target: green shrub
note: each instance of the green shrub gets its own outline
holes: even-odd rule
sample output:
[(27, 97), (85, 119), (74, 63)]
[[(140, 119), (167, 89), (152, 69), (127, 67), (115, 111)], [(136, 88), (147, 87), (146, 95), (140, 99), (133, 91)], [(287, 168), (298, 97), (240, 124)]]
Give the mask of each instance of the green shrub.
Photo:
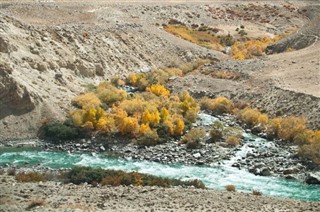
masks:
[(100, 183), (103, 185), (110, 185), (115, 186), (124, 185), (147, 186), (172, 187), (170, 186), (193, 186), (196, 188), (206, 188), (204, 184), (199, 180), (182, 181), (177, 179), (172, 179), (160, 177), (155, 176), (147, 174), (142, 174), (135, 172), (130, 172), (128, 173), (123, 171), (109, 170), (104, 170), (100, 168), (95, 169), (88, 167), (75, 167), (68, 171), (64, 174), (65, 182), (71, 182), (75, 184), (80, 184), (86, 182), (91, 184), (94, 183)]
[(74, 167), (69, 171), (65, 173), (65, 178), (67, 182), (69, 182), (79, 185), (77, 184), (86, 183), (90, 183), (90, 184), (95, 181), (97, 182), (101, 182), (102, 179), (107, 175), (106, 171), (100, 168), (95, 169), (88, 167)]
[(49, 139), (55, 141), (55, 143), (60, 143), (61, 140), (70, 140), (78, 138), (79, 133), (78, 131), (75, 127), (67, 125), (66, 123), (54, 122), (51, 123), (45, 124), (43, 128), (44, 134), (44, 136)]

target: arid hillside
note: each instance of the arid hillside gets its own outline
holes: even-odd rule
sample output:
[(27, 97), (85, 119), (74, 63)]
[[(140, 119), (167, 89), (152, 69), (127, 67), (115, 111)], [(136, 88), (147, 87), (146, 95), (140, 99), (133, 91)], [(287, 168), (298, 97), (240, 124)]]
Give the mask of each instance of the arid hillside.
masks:
[[(173, 90), (188, 89), (195, 95), (226, 95), (235, 100), (250, 101), (259, 108), (278, 115), (292, 114), (307, 116), (313, 129), (320, 125), (319, 100), (320, 96), (319, 49), (319, 6), (317, 1), (294, 1), (290, 3), (279, 1), (221, 1), (217, 2), (207, 1), (140, 1), (93, 1), (26, 1), (8, 1), (0, 0), (0, 139), (11, 139), (35, 137), (42, 122), (49, 119), (64, 119), (71, 106), (71, 99), (92, 85), (104, 80), (109, 80), (114, 76), (124, 77), (131, 72), (147, 72), (161, 67), (174, 66), (203, 59), (217, 61), (213, 65), (205, 66), (206, 73), (218, 69), (239, 72), (244, 76), (236, 80), (217, 79), (199, 72), (172, 81), (170, 86)], [(277, 52), (293, 47), (295, 51), (276, 54), (243, 61), (235, 61), (227, 54), (192, 43), (166, 32), (162, 27), (173, 20), (188, 26), (209, 26), (219, 29), (220, 35), (237, 35), (235, 29), (245, 25), (247, 36), (273, 36), (289, 30), (296, 30), (293, 34), (270, 47), (270, 51)]]

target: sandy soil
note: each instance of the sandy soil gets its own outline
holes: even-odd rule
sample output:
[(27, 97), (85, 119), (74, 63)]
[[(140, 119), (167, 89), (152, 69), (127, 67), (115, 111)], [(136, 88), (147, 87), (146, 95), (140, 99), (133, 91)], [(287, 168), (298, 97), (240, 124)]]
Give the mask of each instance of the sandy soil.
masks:
[(38, 200), (43, 200), (43, 205), (32, 209), (32, 211), (133, 211), (216, 211), (296, 211), (320, 211), (320, 202), (310, 202), (260, 196), (255, 196), (251, 194), (247, 193), (194, 189), (190, 188), (166, 188), (168, 189), (153, 187), (111, 187), (93, 188), (87, 185), (82, 185), (78, 186), (71, 184), (64, 185), (56, 182), (34, 183), (17, 183), (12, 176), (0, 175), (1, 184), (0, 185), (0, 211), (9, 212), (25, 211), (30, 204)]

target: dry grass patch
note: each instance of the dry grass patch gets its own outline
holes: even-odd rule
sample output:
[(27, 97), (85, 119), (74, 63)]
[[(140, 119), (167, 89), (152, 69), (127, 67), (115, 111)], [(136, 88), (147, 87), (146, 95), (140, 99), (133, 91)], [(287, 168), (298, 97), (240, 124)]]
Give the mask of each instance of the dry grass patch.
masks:
[(22, 172), (17, 174), (16, 175), (15, 179), (19, 182), (41, 182), (39, 181), (45, 182), (46, 180), (45, 176), (43, 174), (36, 172), (32, 172), (26, 173)]
[(236, 136), (232, 135), (230, 136), (226, 139), (226, 143), (231, 146), (236, 146), (240, 144), (240, 138)]
[(208, 98), (206, 98), (206, 97), (202, 99), (200, 103), (201, 107), (201, 109), (210, 111), (215, 114), (231, 113), (234, 105), (233, 102), (225, 97), (218, 97), (214, 99)]
[(226, 185), (225, 187), (226, 191), (233, 192), (237, 191), (236, 190), (236, 186), (234, 185)]
[(201, 30), (197, 30), (191, 29), (183, 25), (168, 25), (164, 27), (164, 30), (170, 33), (183, 39), (201, 46), (212, 49), (216, 50), (221, 51), (225, 48), (220, 44), (220, 39), (214, 35), (210, 34), (206, 31), (202, 29)]

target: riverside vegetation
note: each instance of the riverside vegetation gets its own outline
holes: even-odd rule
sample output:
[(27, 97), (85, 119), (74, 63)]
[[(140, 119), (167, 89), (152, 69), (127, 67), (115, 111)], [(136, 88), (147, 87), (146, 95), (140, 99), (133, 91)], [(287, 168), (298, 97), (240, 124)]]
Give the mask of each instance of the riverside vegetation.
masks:
[[(216, 35), (220, 30), (217, 28), (208, 27), (203, 25), (201, 26), (194, 25), (191, 29), (184, 24), (174, 20), (170, 20), (168, 25), (164, 25), (164, 30), (170, 33), (183, 39), (201, 46), (219, 51), (223, 51), (225, 47), (231, 47), (230, 52), (229, 52), (233, 59), (238, 60), (250, 59), (259, 56), (267, 55), (265, 52), (268, 46), (289, 35), (293, 30), (289, 30), (288, 32), (276, 35), (272, 38), (266, 36), (258, 38), (252, 38), (246, 37), (247, 34), (243, 25), (239, 28), (235, 28), (238, 33), (238, 38), (229, 34), (227, 35)], [(291, 51), (294, 49), (287, 49), (287, 51)]]
[(184, 181), (176, 179), (165, 178), (147, 174), (143, 174), (136, 172), (127, 172), (115, 170), (105, 170), (100, 168), (82, 167), (74, 167), (73, 169), (57, 172), (38, 172), (34, 171), (30, 172), (20, 172), (15, 175), (15, 179), (19, 182), (35, 182), (56, 181), (60, 181), (66, 183), (72, 183), (78, 185), (83, 183), (87, 183), (94, 187), (98, 185), (105, 186), (107, 185), (112, 186), (126, 185), (127, 186), (131, 185), (136, 186), (152, 186), (167, 187), (178, 186), (199, 188), (204, 189), (206, 188), (202, 181), (198, 180), (194, 180)]
[[(186, 91), (173, 95), (164, 85), (171, 77), (182, 76), (187, 73), (177, 68), (166, 68), (166, 69), (145, 73), (131, 73), (126, 79), (114, 78), (109, 82), (103, 82), (96, 86), (91, 86), (88, 92), (74, 98), (72, 102), (76, 109), (71, 111), (69, 118), (63, 123), (51, 122), (45, 122), (43, 128), (44, 135), (59, 144), (64, 140), (75, 139), (86, 136), (107, 136), (114, 135), (123, 137), (140, 146), (150, 146), (168, 142), (171, 138), (181, 140), (179, 144), (186, 144), (187, 148), (200, 148), (202, 143), (209, 142), (225, 141), (230, 147), (241, 144), (241, 131), (235, 127), (224, 127), (219, 121), (212, 124), (208, 140), (205, 130), (199, 127), (193, 127), (200, 109), (204, 110), (214, 115), (227, 113), (235, 115), (246, 128), (253, 128), (257, 131), (265, 133), (271, 139), (277, 138), (285, 142), (299, 145), (298, 154), (302, 157), (310, 160), (320, 165), (320, 131), (314, 131), (307, 128), (307, 121), (302, 117), (281, 117), (269, 118), (268, 115), (250, 107), (248, 103), (235, 103), (225, 97), (209, 98), (205, 97), (201, 99), (199, 103)], [(136, 92), (125, 92), (125, 86), (131, 86)]]

